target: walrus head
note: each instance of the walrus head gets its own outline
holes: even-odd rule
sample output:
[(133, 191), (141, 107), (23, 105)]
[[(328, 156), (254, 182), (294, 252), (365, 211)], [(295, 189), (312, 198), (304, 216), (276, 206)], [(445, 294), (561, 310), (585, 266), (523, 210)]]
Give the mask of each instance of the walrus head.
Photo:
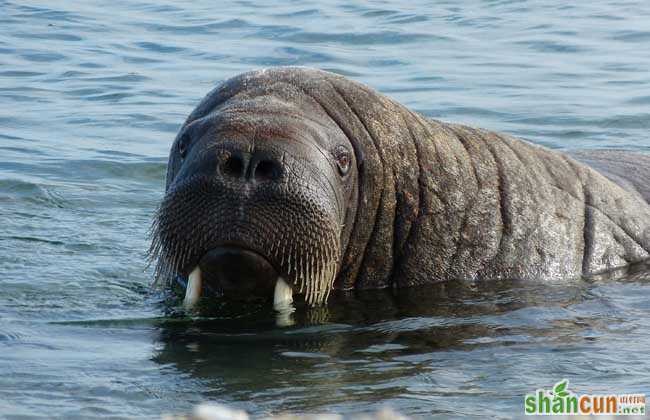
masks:
[(357, 205), (357, 183), (359, 159), (348, 137), (312, 96), (288, 81), (268, 76), (265, 71), (248, 73), (228, 81), (208, 94), (182, 126), (172, 146), (169, 159), (165, 195), (154, 220), (150, 253), (157, 262), (156, 275), (159, 281), (168, 282), (177, 276), (192, 279), (198, 275), (206, 287), (228, 297), (247, 298), (254, 296), (272, 297), (278, 283), (287, 284), (293, 293), (302, 294), (308, 304), (317, 304), (325, 301), (339, 272), (343, 253), (349, 241)]

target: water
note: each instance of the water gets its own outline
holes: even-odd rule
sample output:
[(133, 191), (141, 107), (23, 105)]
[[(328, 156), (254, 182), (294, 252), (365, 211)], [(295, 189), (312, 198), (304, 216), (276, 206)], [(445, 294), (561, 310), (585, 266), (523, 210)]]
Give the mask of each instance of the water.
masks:
[(551, 147), (569, 150), (604, 147), (650, 151), (650, 5), (643, 1), (562, 2), (485, 1), (481, 2), (363, 2), (329, 1), (317, 6), (303, 2), (180, 2), (141, 0), (67, 2), (31, 1), (28, 5), (0, 0), (0, 350), (0, 415), (62, 417), (150, 417), (186, 411), (198, 401), (218, 401), (260, 414), (284, 411), (349, 413), (377, 409), (386, 403), (406, 414), (511, 417), (522, 413), (523, 394), (567, 378), (574, 392), (649, 392), (650, 269), (645, 265), (619, 274), (614, 282), (599, 279), (561, 284), (492, 284), (470, 289), (452, 285), (437, 289), (335, 296), (327, 311), (299, 314), (296, 327), (278, 328), (265, 310), (195, 322), (167, 316), (159, 295), (149, 293), (150, 272), (144, 270), (148, 225), (162, 192), (167, 152), (176, 129), (200, 98), (219, 81), (252, 68), (277, 65), (307, 65), (334, 71), (369, 84), (428, 116), (512, 133)]

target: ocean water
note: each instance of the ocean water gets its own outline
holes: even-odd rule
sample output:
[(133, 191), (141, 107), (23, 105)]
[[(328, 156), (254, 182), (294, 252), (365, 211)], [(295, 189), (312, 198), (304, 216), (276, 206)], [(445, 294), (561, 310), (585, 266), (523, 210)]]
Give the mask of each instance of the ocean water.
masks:
[(388, 405), (407, 415), (442, 418), (467, 416), (509, 418), (523, 415), (523, 395), (567, 377), (571, 391), (586, 393), (650, 393), (650, 266), (642, 264), (607, 277), (567, 283), (456, 285), (396, 292), (381, 291), (334, 297), (327, 308), (297, 314), (294, 327), (278, 328), (268, 310), (260, 309), (197, 320), (170, 316), (160, 294), (150, 292), (151, 272), (146, 269), (147, 231), (163, 189), (167, 151), (182, 121), (207, 91), (224, 79), (250, 69), (280, 65), (306, 65), (333, 71), (370, 85), (430, 117), (504, 131), (556, 149), (615, 148), (650, 152), (650, 2), (606, 0), (597, 2), (533, 1), (348, 1), (300, 2), (117, 0), (110, 2), (0, 1), (0, 417), (94, 418), (155, 418), (164, 413), (182, 413), (203, 400), (224, 403), (260, 415), (284, 412), (366, 412)]

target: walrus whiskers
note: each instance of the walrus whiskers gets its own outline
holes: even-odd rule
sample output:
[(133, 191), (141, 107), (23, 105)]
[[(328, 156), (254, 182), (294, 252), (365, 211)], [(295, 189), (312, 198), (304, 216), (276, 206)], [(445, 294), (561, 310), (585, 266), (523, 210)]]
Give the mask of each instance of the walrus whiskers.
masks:
[[(329, 230), (322, 233), (311, 233), (318, 241), (311, 243), (300, 238), (291, 239), (284, 234), (278, 239), (271, 240), (268, 245), (260, 244), (261, 249), (267, 248), (271, 257), (278, 261), (279, 267), (294, 284), (298, 294), (304, 294), (305, 302), (312, 306), (322, 304), (335, 279), (335, 274), (329, 268), (328, 258), (335, 255), (331, 250), (338, 247), (337, 240), (338, 234)], [(190, 261), (196, 261), (201, 258), (202, 248), (209, 242), (209, 238), (195, 229), (195, 234), (200, 240), (189, 241), (174, 233), (174, 228), (167, 224), (164, 219), (157, 219), (152, 223), (151, 234), (152, 238), (149, 253), (150, 261), (155, 262), (154, 275), (157, 283), (163, 285), (168, 284), (181, 272), (185, 270), (190, 271), (185, 292), (184, 306), (191, 307), (196, 303), (203, 287), (203, 279), (197, 264), (192, 270), (185, 268)]]

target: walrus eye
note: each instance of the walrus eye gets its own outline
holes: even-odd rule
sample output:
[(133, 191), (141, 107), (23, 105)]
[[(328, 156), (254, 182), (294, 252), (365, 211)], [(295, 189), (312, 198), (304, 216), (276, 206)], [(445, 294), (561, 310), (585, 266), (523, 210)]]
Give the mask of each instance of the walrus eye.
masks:
[(186, 155), (189, 141), (189, 137), (187, 134), (183, 134), (179, 140), (178, 147), (178, 151), (181, 158), (182, 159), (184, 159)]
[(351, 161), (351, 157), (349, 152), (342, 147), (338, 147), (335, 153), (337, 165), (341, 176), (345, 176), (348, 172), (350, 168)]

